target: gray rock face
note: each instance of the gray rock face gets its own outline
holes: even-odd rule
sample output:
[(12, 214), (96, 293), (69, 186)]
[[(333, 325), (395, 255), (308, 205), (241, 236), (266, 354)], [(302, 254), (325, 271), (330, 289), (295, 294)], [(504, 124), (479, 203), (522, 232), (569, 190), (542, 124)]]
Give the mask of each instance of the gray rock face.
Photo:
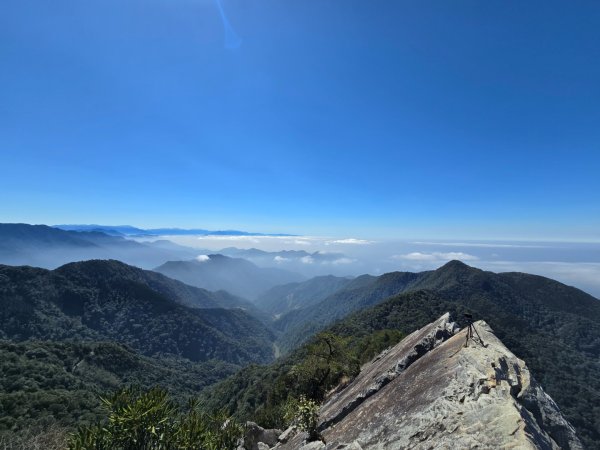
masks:
[(489, 449), (583, 449), (572, 426), (565, 420), (554, 402), (533, 379), (525, 363), (510, 352), (483, 321), (474, 323), (483, 343), (476, 339), (470, 339), (465, 347), (466, 330), (458, 331), (447, 315), (415, 332), (368, 364), (351, 384), (328, 400), (322, 407), (320, 413), (320, 429), (326, 443), (305, 443), (306, 433), (300, 433), (275, 447), (280, 450), (317, 448), (326, 450), (341, 449), (351, 450), (387, 449), (464, 449), (468, 448)]
[(244, 436), (243, 448), (247, 450), (263, 450), (268, 449), (278, 443), (278, 437), (282, 434), (282, 430), (272, 429), (265, 429), (253, 422), (246, 422), (246, 430)]
[(282, 433), (280, 435), (277, 440), (281, 443), (287, 443), (298, 431), (296, 426), (291, 426)]

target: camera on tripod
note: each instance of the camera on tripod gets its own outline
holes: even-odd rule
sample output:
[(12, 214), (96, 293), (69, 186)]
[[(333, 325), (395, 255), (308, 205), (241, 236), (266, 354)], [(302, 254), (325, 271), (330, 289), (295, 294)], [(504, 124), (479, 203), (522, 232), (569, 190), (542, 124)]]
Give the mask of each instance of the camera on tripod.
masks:
[(467, 332), (464, 347), (468, 347), (469, 339), (475, 341), (474, 336), (475, 334), (479, 342), (484, 348), (485, 345), (479, 334), (475, 328), (473, 321), (473, 317), (471, 313), (465, 313), (464, 316), (467, 321)]

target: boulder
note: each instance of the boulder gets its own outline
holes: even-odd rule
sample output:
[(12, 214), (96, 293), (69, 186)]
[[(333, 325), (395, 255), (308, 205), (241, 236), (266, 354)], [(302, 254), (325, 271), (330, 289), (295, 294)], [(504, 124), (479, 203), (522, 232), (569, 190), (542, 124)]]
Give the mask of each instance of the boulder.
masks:
[[(277, 429), (265, 429), (253, 422), (246, 422), (246, 430), (244, 436), (244, 448), (247, 450), (264, 450), (265, 444), (269, 449), (278, 443), (278, 438), (282, 433), (282, 431)], [(259, 446), (262, 442), (263, 446)]]

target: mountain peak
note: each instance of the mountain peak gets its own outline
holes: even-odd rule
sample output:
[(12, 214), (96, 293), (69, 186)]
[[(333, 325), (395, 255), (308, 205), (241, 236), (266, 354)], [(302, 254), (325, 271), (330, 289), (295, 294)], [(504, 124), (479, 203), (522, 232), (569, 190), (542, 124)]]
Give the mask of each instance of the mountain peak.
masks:
[(438, 271), (459, 270), (472, 269), (472, 267), (459, 260), (451, 260), (442, 266), (437, 269)]
[(125, 273), (141, 273), (143, 270), (137, 267), (129, 265), (118, 260), (110, 259), (94, 259), (68, 263), (54, 270), (57, 272), (64, 274), (68, 273), (75, 274), (75, 273), (88, 275), (96, 278), (109, 275), (121, 275)]
[[(446, 313), (437, 320), (416, 331), (366, 365), (352, 383), (330, 398), (320, 409), (320, 429), (328, 448), (353, 448), (366, 450), (385, 447), (396, 448), (521, 448), (527, 449), (550, 448), (583, 449), (573, 428), (562, 415), (555, 403), (542, 389), (532, 377), (526, 364), (515, 356), (494, 334), (491, 328), (483, 320), (474, 324), (478, 335), (466, 341), (467, 329), (459, 330)], [(326, 449), (325, 444), (314, 442), (306, 445), (306, 433), (299, 433), (285, 444), (275, 447), (282, 450), (301, 449)]]
[(211, 254), (198, 257), (194, 260), (184, 261), (169, 261), (154, 269), (155, 271), (193, 286), (199, 287), (213, 291), (225, 290), (235, 295), (248, 299), (253, 299), (274, 286), (301, 280), (301, 276), (283, 269), (275, 268), (263, 268), (243, 258), (231, 257), (220, 254)]

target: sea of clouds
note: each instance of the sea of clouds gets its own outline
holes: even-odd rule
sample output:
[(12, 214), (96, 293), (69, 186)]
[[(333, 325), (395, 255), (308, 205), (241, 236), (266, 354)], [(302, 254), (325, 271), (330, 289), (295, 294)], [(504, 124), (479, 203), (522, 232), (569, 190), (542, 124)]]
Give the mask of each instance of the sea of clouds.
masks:
[[(367, 273), (375, 275), (393, 271), (415, 271), (432, 270), (451, 260), (460, 260), (472, 266), (495, 272), (517, 271), (545, 276), (579, 288), (600, 298), (600, 243), (579, 243), (559, 242), (415, 240), (387, 239), (382, 240), (351, 237), (287, 236), (165, 236), (170, 240), (179, 244), (198, 249), (198, 254), (219, 253), (223, 248), (256, 249), (274, 253), (250, 259), (259, 265), (283, 268), (311, 276), (331, 274), (339, 276), (354, 276)], [(285, 250), (296, 250), (297, 254), (281, 254)]]

